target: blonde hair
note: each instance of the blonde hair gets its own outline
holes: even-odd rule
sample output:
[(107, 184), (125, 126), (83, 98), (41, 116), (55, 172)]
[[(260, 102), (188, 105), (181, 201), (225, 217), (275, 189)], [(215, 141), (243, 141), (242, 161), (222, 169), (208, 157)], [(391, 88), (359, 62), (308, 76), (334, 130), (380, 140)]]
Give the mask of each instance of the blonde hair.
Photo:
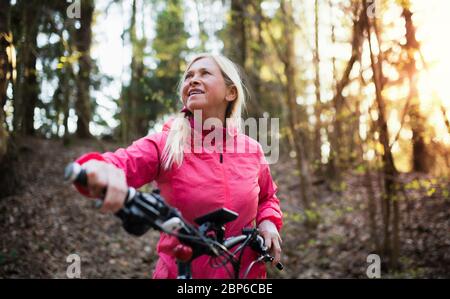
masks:
[[(246, 95), (244, 91), (245, 87), (242, 81), (238, 66), (225, 56), (206, 53), (202, 53), (195, 56), (189, 63), (179, 83), (178, 90), (180, 100), (182, 101), (182, 84), (189, 69), (194, 62), (204, 58), (210, 58), (214, 60), (219, 67), (227, 87), (234, 86), (237, 91), (237, 95), (236, 99), (228, 104), (227, 110), (225, 115), (227, 128), (235, 129), (239, 132), (241, 129), (241, 117), (244, 106), (245, 108)], [(171, 125), (167, 140), (162, 153), (162, 165), (165, 170), (170, 169), (174, 163), (181, 167), (184, 155), (184, 147), (191, 135), (191, 128), (184, 111), (176, 115)]]

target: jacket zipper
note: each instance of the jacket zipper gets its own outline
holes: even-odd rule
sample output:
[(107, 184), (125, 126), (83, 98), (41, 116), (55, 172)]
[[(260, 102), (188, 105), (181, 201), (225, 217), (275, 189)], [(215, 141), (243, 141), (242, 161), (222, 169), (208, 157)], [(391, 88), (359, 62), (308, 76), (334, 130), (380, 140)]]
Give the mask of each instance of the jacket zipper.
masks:
[(219, 157), (222, 170), (224, 187), (225, 195), (225, 202), (224, 206), (229, 208), (230, 203), (229, 200), (230, 194), (229, 196), (229, 191), (228, 180), (226, 174), (225, 167), (223, 163), (223, 152), (222, 154), (221, 152)]

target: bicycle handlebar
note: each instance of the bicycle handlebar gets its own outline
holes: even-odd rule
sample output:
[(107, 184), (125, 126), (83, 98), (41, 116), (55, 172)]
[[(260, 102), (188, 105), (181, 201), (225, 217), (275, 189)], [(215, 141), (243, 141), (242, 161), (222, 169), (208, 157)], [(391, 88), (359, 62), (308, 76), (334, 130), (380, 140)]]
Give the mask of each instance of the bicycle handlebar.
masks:
[[(212, 215), (216, 216), (218, 215), (213, 213), (200, 218), (204, 223), (197, 228), (188, 223), (182, 216), (178, 210), (168, 205), (160, 195), (158, 190), (148, 193), (137, 192), (134, 188), (129, 187), (123, 207), (115, 215), (122, 220), (123, 227), (129, 233), (138, 236), (143, 235), (151, 228), (176, 236), (181, 242), (193, 248), (194, 253), (191, 260), (201, 255), (206, 254), (218, 257), (225, 254), (228, 255), (228, 259), (233, 259), (236, 252), (248, 245), (260, 255), (257, 261), (272, 262), (274, 258), (267, 252), (267, 248), (264, 244), (264, 240), (259, 234), (257, 228), (249, 229), (243, 228), (243, 234), (238, 236), (228, 238), (224, 240), (218, 236), (222, 236), (224, 231), (223, 224), (213, 217), (207, 217)], [(88, 183), (86, 171), (77, 163), (71, 163), (66, 167), (64, 175), (65, 180), (82, 186), (87, 188)], [(240, 244), (239, 248), (232, 255), (228, 250)], [(282, 270), (284, 266), (280, 263), (276, 264), (277, 269)], [(216, 234), (212, 238), (209, 234), (212, 230)], [(233, 216), (233, 211), (227, 211), (229, 215)], [(247, 269), (247, 275), (253, 264)], [(234, 216), (237, 217), (236, 212)]]

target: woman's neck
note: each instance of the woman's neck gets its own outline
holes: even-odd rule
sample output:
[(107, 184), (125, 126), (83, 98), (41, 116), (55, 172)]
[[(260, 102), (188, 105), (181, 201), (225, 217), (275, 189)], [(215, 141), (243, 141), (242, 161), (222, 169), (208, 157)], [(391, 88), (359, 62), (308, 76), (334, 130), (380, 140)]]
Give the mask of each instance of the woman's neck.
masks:
[(226, 126), (225, 112), (219, 113), (209, 113), (202, 111), (200, 111), (200, 113), (196, 112), (191, 116), (195, 119), (195, 123), (196, 122), (202, 123), (201, 124), (204, 128), (206, 123), (206, 127), (211, 127), (209, 126), (214, 125), (216, 127), (221, 127), (225, 128)]

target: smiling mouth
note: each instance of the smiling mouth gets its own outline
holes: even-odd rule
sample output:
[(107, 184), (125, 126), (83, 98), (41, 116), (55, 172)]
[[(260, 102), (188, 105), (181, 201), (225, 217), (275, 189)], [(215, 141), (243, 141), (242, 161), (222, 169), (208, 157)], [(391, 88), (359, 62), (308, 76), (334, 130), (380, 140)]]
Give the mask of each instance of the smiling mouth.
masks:
[(203, 91), (198, 89), (194, 89), (194, 90), (189, 91), (188, 96), (189, 98), (196, 95), (204, 94), (204, 92)]

